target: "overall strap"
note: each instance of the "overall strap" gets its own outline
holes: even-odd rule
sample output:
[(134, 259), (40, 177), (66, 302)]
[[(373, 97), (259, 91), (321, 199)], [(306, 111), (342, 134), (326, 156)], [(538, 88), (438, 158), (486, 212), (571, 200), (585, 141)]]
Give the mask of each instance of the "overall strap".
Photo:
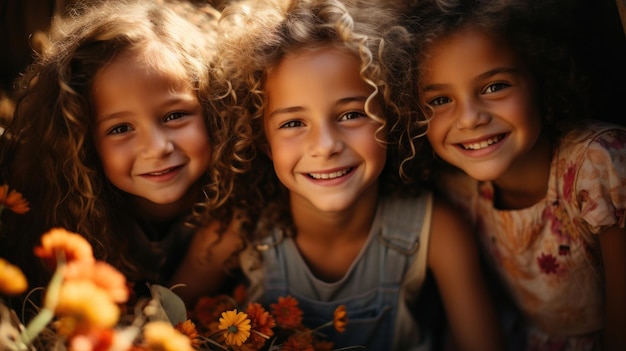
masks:
[(424, 279), (426, 270), (425, 259), (427, 248), (428, 236), (430, 229), (431, 193), (425, 193), (418, 197), (402, 198), (385, 198), (381, 210), (381, 229), (378, 237), (386, 250), (385, 271), (383, 277), (385, 283), (395, 283), (402, 282), (406, 273), (415, 261), (420, 264), (419, 275)]
[(262, 253), (265, 277), (264, 282), (264, 287), (266, 298), (272, 301), (278, 297), (286, 295), (288, 286), (284, 251), (278, 248), (283, 244), (284, 235), (281, 229), (275, 228), (270, 235), (261, 240), (261, 242), (256, 249)]

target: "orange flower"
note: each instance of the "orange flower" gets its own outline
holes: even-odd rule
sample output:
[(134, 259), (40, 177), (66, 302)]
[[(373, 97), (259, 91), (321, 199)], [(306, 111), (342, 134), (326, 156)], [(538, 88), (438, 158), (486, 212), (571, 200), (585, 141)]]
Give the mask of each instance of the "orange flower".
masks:
[(346, 305), (340, 305), (335, 309), (334, 314), (334, 326), (337, 332), (341, 333), (345, 332), (348, 321), (346, 309)]
[(15, 295), (20, 294), (26, 290), (28, 286), (27, 280), (23, 273), (18, 267), (11, 264), (7, 261), (1, 258), (0, 259), (0, 292), (11, 295)]
[(117, 303), (122, 303), (128, 300), (130, 292), (124, 275), (108, 263), (101, 261), (97, 261), (92, 264), (86, 264), (80, 261), (75, 261), (67, 265), (64, 277), (67, 280), (89, 280), (104, 291), (107, 292), (112, 300)]
[(274, 335), (272, 328), (274, 328), (276, 324), (274, 318), (265, 310), (261, 304), (257, 303), (249, 303), (247, 307), (246, 311), (251, 321), (252, 330), (256, 332), (251, 334), (251, 341), (256, 345), (262, 346), (270, 337)]
[(14, 212), (18, 214), (23, 214), (30, 211), (29, 204), (22, 196), (22, 194), (14, 190), (9, 191), (9, 185), (5, 184), (0, 187), (0, 212), (5, 207)]
[(197, 301), (193, 311), (194, 318), (204, 327), (208, 327), (212, 323), (216, 321), (223, 311), (234, 309), (235, 305), (232, 299), (225, 295), (219, 295), (215, 297), (210, 297), (206, 296), (202, 297)]
[(178, 324), (174, 328), (182, 334), (188, 337), (191, 341), (192, 347), (197, 350), (200, 346), (199, 334), (194, 323), (190, 319)]
[(228, 345), (235, 345), (240, 346), (247, 340), (250, 335), (250, 328), (251, 330), (250, 320), (246, 314), (236, 310), (223, 312), (219, 321), (219, 329), (224, 331), (225, 343)]
[(277, 303), (270, 305), (278, 325), (284, 328), (293, 328), (297, 327), (301, 324), (303, 312), (298, 306), (298, 301), (294, 298), (290, 296), (284, 297), (279, 297)]
[(315, 351), (312, 345), (313, 337), (312, 339), (311, 333), (296, 333), (288, 338), (282, 346), (281, 350), (298, 351)]
[(186, 336), (182, 334), (172, 327), (168, 322), (160, 321), (155, 321), (149, 323), (144, 326), (144, 338), (149, 350), (172, 351), (193, 351), (191, 344), (191, 340)]
[(44, 260), (52, 267), (56, 267), (57, 257), (57, 253), (62, 253), (65, 259), (68, 264), (75, 261), (87, 262), (91, 264), (95, 261), (93, 254), (92, 248), (85, 238), (78, 234), (70, 232), (62, 228), (53, 228), (42, 236), (40, 246), (35, 247), (34, 251), (35, 255)]

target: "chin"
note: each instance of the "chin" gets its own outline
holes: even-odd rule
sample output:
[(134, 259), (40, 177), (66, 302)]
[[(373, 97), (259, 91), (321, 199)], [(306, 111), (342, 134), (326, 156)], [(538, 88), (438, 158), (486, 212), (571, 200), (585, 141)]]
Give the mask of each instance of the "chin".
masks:
[(464, 169), (464, 172), (474, 179), (480, 181), (493, 181), (498, 179), (501, 175), (501, 173), (493, 170), (488, 170), (482, 169), (476, 170), (471, 170), (469, 171)]

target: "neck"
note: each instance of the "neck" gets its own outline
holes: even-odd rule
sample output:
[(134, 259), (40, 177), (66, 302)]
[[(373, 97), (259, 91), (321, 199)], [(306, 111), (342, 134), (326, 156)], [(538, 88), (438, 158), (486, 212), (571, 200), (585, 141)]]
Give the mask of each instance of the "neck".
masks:
[(520, 209), (529, 207), (544, 199), (547, 193), (550, 173), (550, 169), (553, 156), (553, 148), (552, 143), (545, 135), (541, 135), (531, 150), (524, 155), (520, 156), (511, 166), (503, 176), (493, 181), (495, 189), (495, 206), (501, 209)]
[(291, 210), (295, 227), (299, 238), (306, 238), (318, 241), (331, 242), (338, 240), (348, 239), (360, 237), (367, 237), (376, 211), (378, 199), (378, 186), (372, 186), (362, 194), (359, 198), (355, 200), (352, 206), (341, 211), (335, 211), (331, 212), (321, 211), (309, 203), (304, 203), (301, 201), (294, 201), (293, 196), (291, 203)]
[(167, 222), (178, 218), (190, 212), (194, 204), (199, 201), (200, 185), (194, 185), (188, 190), (184, 196), (177, 201), (165, 204), (158, 204), (141, 197), (132, 197), (132, 204), (134, 211), (139, 217), (151, 222)]

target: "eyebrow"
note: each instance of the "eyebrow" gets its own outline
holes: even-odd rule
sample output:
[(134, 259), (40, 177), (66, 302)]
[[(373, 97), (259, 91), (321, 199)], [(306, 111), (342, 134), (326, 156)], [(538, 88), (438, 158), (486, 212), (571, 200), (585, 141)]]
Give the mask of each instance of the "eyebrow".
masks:
[[(167, 109), (179, 104), (193, 102), (194, 98), (188, 98), (184, 96), (187, 94), (172, 94), (170, 98), (162, 100), (164, 101), (158, 107), (162, 109)], [(95, 116), (96, 120), (96, 124), (98, 124), (117, 117), (122, 117), (128, 114), (129, 110), (124, 109), (124, 110), (115, 111), (115, 112), (98, 115)], [(195, 100), (199, 103), (197, 99)]]
[[(520, 72), (520, 69), (511, 67), (500, 67), (485, 72), (479, 75), (472, 80), (479, 81), (496, 75), (505, 73), (516, 74)], [(424, 92), (434, 91), (443, 89), (447, 84), (431, 84), (426, 86), (421, 89)]]
[[(289, 106), (291, 107), (279, 108), (274, 110), (268, 115), (268, 119), (276, 116), (276, 115), (293, 113), (303, 111), (306, 109), (302, 106)], [(354, 102), (365, 102), (369, 96), (352, 96), (337, 100), (334, 106), (339, 106), (347, 104)]]

